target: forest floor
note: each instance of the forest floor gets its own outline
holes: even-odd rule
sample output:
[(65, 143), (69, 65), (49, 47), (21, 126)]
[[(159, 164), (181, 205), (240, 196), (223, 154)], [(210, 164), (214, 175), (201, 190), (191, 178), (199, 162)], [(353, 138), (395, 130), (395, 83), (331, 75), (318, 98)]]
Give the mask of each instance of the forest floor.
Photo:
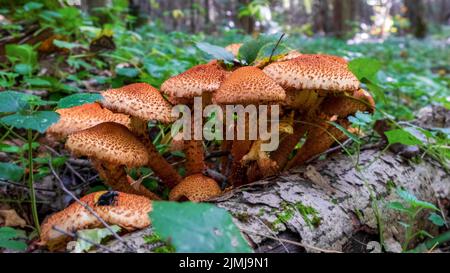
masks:
[[(213, 37), (176, 32), (168, 33), (152, 25), (133, 31), (119, 24), (112, 27), (109, 33), (104, 33), (99, 29), (85, 25), (81, 22), (71, 22), (78, 26), (56, 24), (52, 26), (54, 34), (45, 35), (33, 46), (24, 44), (13, 46), (6, 45), (37, 37), (32, 25), (25, 25), (26, 34), (17, 38), (18, 31), (11, 26), (0, 41), (0, 56), (2, 68), (0, 72), (0, 91), (15, 90), (35, 96), (33, 107), (43, 110), (54, 109), (54, 104), (67, 96), (79, 93), (95, 92), (135, 82), (146, 82), (158, 87), (168, 78), (184, 71), (194, 65), (207, 62), (209, 57), (195, 46), (196, 42), (205, 41), (221, 46), (236, 42), (242, 42), (250, 37), (227, 31), (218, 37)], [(448, 29), (441, 33), (421, 41), (408, 38), (392, 38), (382, 41), (368, 41), (355, 44), (330, 38), (311, 38), (292, 35), (282, 42), (288, 47), (303, 53), (327, 53), (342, 56), (349, 59), (370, 58), (377, 61), (379, 72), (372, 80), (378, 110), (373, 117), (359, 116), (352, 121), (366, 133), (362, 143), (350, 141), (347, 148), (351, 156), (366, 154), (360, 149), (365, 145), (380, 145), (380, 137), (372, 128), (378, 120), (391, 120), (403, 124), (404, 130), (416, 136), (413, 144), (420, 152), (411, 156), (409, 161), (420, 165), (429, 158), (438, 167), (439, 175), (446, 176), (442, 172), (448, 171), (450, 156), (450, 128), (422, 124), (418, 128), (409, 123), (417, 117), (418, 110), (430, 105), (439, 105), (450, 109), (450, 33)], [(33, 242), (37, 235), (33, 225), (27, 182), (29, 178), (30, 166), (29, 155), (32, 157), (33, 182), (36, 189), (38, 216), (40, 221), (53, 212), (63, 209), (72, 201), (70, 196), (61, 191), (52, 169), (53, 168), (68, 189), (79, 196), (105, 188), (88, 160), (72, 158), (62, 144), (47, 139), (38, 124), (33, 131), (1, 123), (0, 133), (0, 225), (14, 227), (21, 242)], [(179, 152), (170, 152), (167, 140), (170, 128), (155, 124), (151, 129), (151, 134), (159, 151), (174, 164), (184, 159)], [(448, 232), (449, 216), (447, 208), (439, 210), (438, 217), (430, 220), (436, 226), (420, 225), (421, 234), (414, 245), (426, 241), (429, 231), (435, 236)], [(168, 190), (150, 175), (142, 183), (149, 189), (167, 198)], [(271, 206), (278, 218), (265, 219), (287, 226), (281, 218), (288, 210), (280, 204), (278, 208)], [(371, 226), (371, 239), (376, 241), (376, 224)], [(28, 149), (27, 132), (32, 134), (31, 142), (32, 152)], [(31, 244), (24, 248), (32, 252), (35, 246)], [(441, 196), (441, 201), (449, 200), (450, 196)], [(397, 136), (400, 140), (408, 133), (401, 133)], [(8, 107), (0, 101), (0, 110)], [(409, 199), (410, 205), (416, 206), (414, 199)], [(441, 247), (448, 252), (448, 244)], [(406, 243), (406, 250), (413, 246)], [(434, 200), (422, 195), (428, 201)], [(399, 181), (400, 186), (407, 181)], [(368, 209), (366, 204), (360, 209)], [(141, 170), (144, 174), (151, 171)], [(208, 143), (213, 146), (218, 143)]]

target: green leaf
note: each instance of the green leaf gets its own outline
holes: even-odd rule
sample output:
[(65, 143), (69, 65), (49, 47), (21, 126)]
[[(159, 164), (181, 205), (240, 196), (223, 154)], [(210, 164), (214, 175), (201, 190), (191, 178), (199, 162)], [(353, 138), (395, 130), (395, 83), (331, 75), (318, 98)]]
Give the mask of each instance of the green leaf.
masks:
[(359, 112), (356, 112), (355, 116), (349, 116), (348, 119), (353, 125), (360, 126), (364, 126), (370, 124), (373, 120), (373, 119), (372, 115), (358, 111)]
[(395, 201), (393, 202), (388, 203), (388, 207), (395, 210), (407, 213), (411, 212), (407, 209), (409, 208), (405, 208), (402, 203)]
[(24, 168), (21, 167), (13, 163), (8, 163), (0, 162), (0, 179), (8, 180), (13, 181), (20, 181), (25, 171)]
[(2, 91), (4, 92), (0, 92), (0, 113), (10, 113), (19, 111), (25, 109), (28, 105), (28, 101), (35, 96), (15, 91)]
[(117, 75), (123, 76), (131, 78), (138, 76), (139, 72), (140, 71), (135, 68), (116, 68), (116, 71)]
[(266, 44), (259, 50), (256, 58), (255, 61), (268, 60), (270, 57), (275, 47), (276, 47), (275, 51), (273, 52), (272, 59), (273, 60), (277, 58), (277, 56), (281, 56), (289, 52), (289, 48), (281, 42), (280, 42), (277, 47), (277, 41), (275, 42), (271, 42)]
[(37, 111), (30, 114), (24, 113), (18, 113), (1, 118), (0, 121), (8, 125), (13, 126), (17, 128), (30, 129), (35, 130), (41, 133), (45, 132), (48, 127), (59, 120), (59, 116), (56, 112), (50, 111)]
[(439, 215), (433, 212), (429, 215), (428, 220), (429, 220), (434, 224), (440, 227), (445, 225), (445, 220)]
[(350, 132), (345, 128), (343, 127), (339, 124), (333, 121), (326, 121), (331, 124), (337, 128), (341, 131), (347, 136), (355, 142), (357, 143), (361, 143), (361, 140), (355, 135)]
[(21, 45), (9, 44), (5, 47), (6, 51), (6, 55), (9, 60), (13, 63), (18, 63), (27, 64), (33, 67), (37, 65), (37, 53), (31, 45), (25, 44)]
[(357, 78), (361, 81), (365, 78), (376, 84), (377, 80), (376, 76), (381, 67), (381, 63), (378, 60), (370, 58), (358, 58), (353, 60), (348, 63), (348, 67)]
[(238, 58), (243, 61), (247, 64), (251, 64), (255, 61), (258, 54), (261, 49), (262, 48), (267, 44), (272, 43), (277, 41), (278, 37), (274, 35), (260, 35), (257, 39), (252, 39), (246, 42), (240, 47), (238, 55)]
[(24, 75), (30, 75), (28, 74), (32, 73), (33, 68), (32, 67), (30, 64), (19, 63), (14, 66), (14, 71), (19, 74)]
[(34, 2), (29, 2), (24, 5), (23, 8), (26, 11), (31, 11), (35, 10), (40, 9), (44, 6), (42, 3), (36, 2), (32, 1)]
[(179, 252), (199, 252), (232, 253), (236, 252), (241, 253), (246, 253), (253, 252), (232, 220), (231, 215), (225, 210), (210, 204), (185, 202), (181, 203), (158, 201), (153, 202), (153, 210), (149, 214), (154, 228), (157, 234), (162, 238), (169, 241), (175, 248)]
[(215, 59), (222, 60), (226, 63), (232, 63), (234, 59), (234, 57), (232, 53), (226, 50), (222, 47), (217, 46), (204, 42), (200, 42), (195, 45), (199, 48), (199, 49), (210, 55)]
[(398, 143), (411, 146), (420, 145), (423, 143), (417, 138), (413, 135), (407, 131), (403, 129), (395, 129), (388, 131), (384, 132), (388, 140), (388, 144), (393, 144)]
[(410, 205), (414, 207), (418, 207), (426, 209), (438, 210), (437, 207), (430, 203), (425, 201), (418, 200), (416, 196), (409, 192), (398, 187), (396, 191), (399, 196)]
[[(112, 234), (107, 228), (97, 228), (93, 229), (81, 230), (77, 231), (77, 235), (79, 236), (78, 240), (76, 242), (75, 247), (73, 251), (75, 253), (82, 253), (90, 250), (94, 245), (82, 239), (86, 239), (98, 244), (99, 244), (103, 241), (102, 240), (109, 236), (113, 235)], [(110, 227), (116, 233), (120, 231), (121, 229), (118, 225), (114, 225)]]
[(15, 250), (25, 250), (27, 247), (26, 243), (22, 241), (20, 241), (14, 240), (21, 237), (25, 237), (25, 235), (23, 231), (14, 229), (15, 228), (7, 227), (0, 227), (0, 248), (3, 248)]
[(43, 87), (51, 86), (51, 82), (48, 81), (40, 78), (27, 78), (23, 80), (26, 83), (32, 86)]
[(102, 100), (103, 98), (100, 94), (94, 93), (78, 93), (68, 96), (67, 96), (59, 100), (57, 107), (60, 108), (67, 108), (85, 104), (87, 103), (91, 103)]
[(60, 48), (64, 48), (69, 49), (69, 50), (77, 47), (81, 47), (81, 45), (77, 43), (68, 42), (59, 40), (53, 40), (53, 44), (58, 47)]

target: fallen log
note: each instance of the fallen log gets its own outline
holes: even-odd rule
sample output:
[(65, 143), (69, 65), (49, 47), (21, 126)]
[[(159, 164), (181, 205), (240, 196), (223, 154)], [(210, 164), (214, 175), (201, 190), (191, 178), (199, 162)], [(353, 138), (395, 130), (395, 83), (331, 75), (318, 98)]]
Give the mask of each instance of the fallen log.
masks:
[[(354, 160), (345, 154), (339, 153), (328, 156), (325, 160), (313, 162), (309, 165), (260, 181), (237, 188), (210, 202), (229, 211), (234, 217), (236, 223), (255, 250), (261, 252), (380, 252), (382, 248), (379, 242), (383, 241), (384, 251), (401, 252), (401, 244), (404, 240), (404, 229), (398, 221), (405, 221), (405, 216), (387, 207), (388, 202), (399, 200), (394, 188), (401, 187), (415, 195), (418, 199), (436, 204), (440, 207), (442, 215), (448, 219), (450, 206), (450, 175), (445, 172), (444, 168), (431, 158), (425, 157), (419, 162), (415, 163), (390, 151), (382, 152), (382, 145), (372, 145), (361, 150), (357, 168)], [(133, 243), (140, 251), (148, 252), (158, 245), (147, 245), (141, 237), (151, 234), (153, 230), (147, 229), (126, 235), (124, 239)], [(428, 212), (423, 212), (417, 218), (415, 230), (424, 230), (433, 235), (438, 235), (438, 228), (428, 220)], [(432, 120), (428, 120), (430, 111), (423, 111), (428, 116), (419, 118), (416, 124), (424, 125), (422, 121), (431, 126), (435, 125)], [(125, 251), (121, 243), (114, 241), (107, 246), (116, 251)], [(441, 126), (447, 126), (449, 119), (436, 114)], [(450, 113), (446, 110), (444, 116)]]

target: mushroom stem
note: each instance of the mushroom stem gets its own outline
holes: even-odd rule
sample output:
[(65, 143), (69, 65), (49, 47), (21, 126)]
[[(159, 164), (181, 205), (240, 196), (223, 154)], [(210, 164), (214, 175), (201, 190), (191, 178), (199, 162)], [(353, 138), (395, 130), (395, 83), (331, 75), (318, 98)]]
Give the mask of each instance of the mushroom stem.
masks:
[(194, 114), (192, 114), (191, 133), (191, 140), (185, 140), (185, 146), (184, 150), (186, 157), (186, 162), (185, 166), (186, 170), (186, 176), (190, 176), (196, 174), (202, 173), (205, 168), (204, 154), (203, 141), (194, 139), (195, 131), (195, 125), (201, 124), (200, 125), (202, 129), (203, 121), (202, 117), (197, 117), (197, 120), (194, 121), (196, 118)]
[(153, 200), (162, 200), (159, 196), (145, 188), (142, 184), (132, 185), (133, 181), (129, 179), (124, 167), (112, 164), (108, 164), (96, 159), (91, 159), (94, 167), (98, 172), (101, 179), (109, 186), (113, 189), (119, 191), (132, 194), (141, 195)]
[[(319, 125), (313, 126), (308, 126), (308, 135), (306, 140), (302, 147), (298, 151), (296, 155), (287, 163), (286, 169), (290, 169), (290, 168), (304, 164), (307, 160), (325, 151), (332, 146), (335, 141), (341, 141), (345, 139), (346, 135), (339, 129), (331, 125), (324, 121), (320, 121)], [(337, 122), (345, 128), (349, 126), (349, 121), (342, 119)]]
[(286, 135), (282, 140), (277, 150), (271, 153), (270, 158), (276, 162), (279, 171), (283, 170), (289, 158), (289, 156), (295, 147), (306, 132), (307, 127), (303, 124), (296, 122), (294, 125), (294, 130), (293, 134)]
[(137, 135), (140, 140), (145, 146), (149, 155), (150, 159), (148, 165), (159, 178), (170, 188), (172, 188), (181, 181), (181, 177), (176, 170), (157, 150), (150, 139), (147, 132), (147, 122), (139, 118), (135, 117), (131, 117), (131, 128), (133, 132)]

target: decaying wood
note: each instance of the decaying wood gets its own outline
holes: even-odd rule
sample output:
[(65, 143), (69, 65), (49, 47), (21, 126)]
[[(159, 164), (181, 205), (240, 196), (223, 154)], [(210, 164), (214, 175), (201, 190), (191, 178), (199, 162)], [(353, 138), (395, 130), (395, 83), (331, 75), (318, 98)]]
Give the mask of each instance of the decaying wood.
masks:
[[(380, 154), (382, 147), (372, 146), (361, 150), (357, 169), (354, 160), (344, 154), (332, 154), (325, 160), (313, 162), (306, 166), (270, 178), (237, 188), (214, 200), (212, 202), (229, 211), (234, 217), (236, 223), (255, 250), (265, 252), (318, 252), (337, 251), (378, 252), (381, 248), (378, 243), (380, 238), (379, 224), (376, 215), (376, 211), (382, 222), (382, 236), (387, 251), (397, 252), (401, 250), (400, 244), (403, 240), (404, 229), (398, 222), (403, 216), (392, 210), (387, 208), (386, 203), (399, 199), (395, 192), (395, 187), (402, 187), (415, 195), (418, 199), (438, 204), (449, 204), (450, 196), (450, 175), (436, 162), (426, 157), (420, 163), (413, 163), (404, 158), (389, 151)], [(433, 235), (439, 234), (437, 228), (427, 220), (428, 211), (418, 216), (416, 228), (426, 230)], [(131, 240), (144, 251), (152, 250), (148, 245), (142, 245), (142, 234), (151, 234), (151, 228), (124, 236), (125, 240)], [(118, 242), (110, 242), (116, 251), (120, 251)], [(444, 215), (448, 215), (448, 208), (442, 207)]]
[[(369, 251), (373, 244), (367, 246), (367, 242), (378, 240), (379, 232), (373, 207), (377, 206), (383, 222), (383, 237), (389, 251), (397, 251), (403, 235), (403, 229), (398, 223), (402, 216), (386, 207), (386, 203), (398, 199), (392, 186), (400, 186), (415, 194), (420, 199), (435, 203), (439, 200), (450, 200), (450, 176), (435, 162), (425, 159), (417, 164), (407, 162), (397, 155), (387, 152), (371, 163), (380, 153), (380, 149), (367, 149), (360, 153), (360, 171), (356, 170), (354, 164), (347, 155), (340, 154), (306, 167), (285, 173), (279, 176), (256, 182), (234, 190), (213, 201), (217, 205), (230, 211), (239, 227), (256, 250), (287, 252), (281, 245), (280, 241), (271, 238), (289, 238), (288, 240), (301, 243), (304, 248), (283, 241), (288, 251), (298, 251), (317, 252), (319, 248), (325, 251)], [(312, 168), (322, 177), (323, 181), (329, 181), (329, 185), (333, 190), (323, 188), (305, 176), (306, 168)], [(417, 226), (435, 234), (438, 230), (426, 220), (428, 214), (422, 214)], [(307, 219), (312, 219), (312, 215), (301, 209), (312, 208), (316, 211), (316, 219), (309, 224)], [(125, 237), (135, 241), (142, 242), (141, 236), (134, 234)], [(148, 229), (139, 233), (148, 234), (152, 231)], [(140, 246), (146, 250), (149, 246)]]

